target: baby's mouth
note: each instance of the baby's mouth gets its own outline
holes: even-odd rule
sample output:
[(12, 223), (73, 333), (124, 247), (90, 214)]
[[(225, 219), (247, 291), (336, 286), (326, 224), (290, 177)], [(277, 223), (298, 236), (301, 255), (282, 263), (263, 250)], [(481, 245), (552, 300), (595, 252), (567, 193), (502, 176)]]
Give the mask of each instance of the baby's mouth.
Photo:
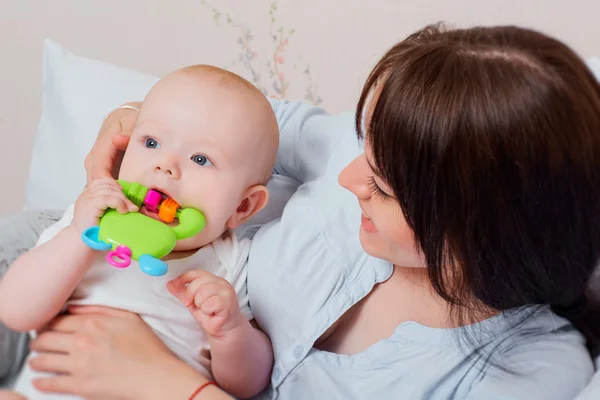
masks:
[[(162, 189), (156, 188), (149, 188), (160, 195), (160, 200), (149, 200), (149, 202), (153, 204), (143, 203), (138, 212), (144, 215), (167, 224), (170, 226), (173, 225), (173, 226), (178, 224), (178, 219), (175, 215), (175, 219), (170, 223), (168, 223), (161, 218), (161, 213), (159, 213), (159, 209), (166, 200), (170, 200), (169, 208), (174, 205), (179, 208), (178, 204), (173, 198), (170, 194)], [(164, 217), (164, 213), (162, 216)]]
[(162, 189), (156, 188), (150, 188), (153, 190), (159, 193), (161, 197), (161, 202), (169, 198), (173, 199), (174, 200), (172, 196), (168, 193)]
[(145, 205), (142, 205), (139, 209), (139, 213), (157, 220), (161, 221), (158, 214), (158, 210), (154, 210), (150, 209)]
[(172, 228), (172, 227), (179, 225), (179, 220), (176, 216), (175, 219), (171, 222), (167, 222), (161, 219), (158, 213), (153, 211), (149, 209), (144, 205), (142, 205), (138, 212), (143, 215), (156, 220)]

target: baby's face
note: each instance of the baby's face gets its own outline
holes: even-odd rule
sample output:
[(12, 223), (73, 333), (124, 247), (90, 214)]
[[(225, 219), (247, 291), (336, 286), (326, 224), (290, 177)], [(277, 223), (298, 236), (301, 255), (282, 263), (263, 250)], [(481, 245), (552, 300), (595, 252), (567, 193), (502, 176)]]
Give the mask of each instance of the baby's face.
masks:
[[(120, 170), (119, 179), (137, 182), (147, 187), (159, 190), (176, 201), (180, 206), (197, 208), (205, 215), (207, 223), (203, 231), (195, 237), (179, 241), (175, 249), (180, 251), (198, 248), (213, 241), (229, 228), (233, 228), (230, 219), (242, 204), (246, 192), (250, 186), (261, 183), (259, 178), (265, 157), (273, 157), (276, 151), (277, 143), (269, 149), (263, 140), (257, 137), (257, 131), (264, 127), (270, 116), (265, 114), (264, 102), (260, 108), (251, 96), (243, 90), (207, 82), (191, 74), (177, 72), (164, 78), (153, 88), (144, 101)], [(142, 208), (141, 212), (154, 217), (149, 211)]]

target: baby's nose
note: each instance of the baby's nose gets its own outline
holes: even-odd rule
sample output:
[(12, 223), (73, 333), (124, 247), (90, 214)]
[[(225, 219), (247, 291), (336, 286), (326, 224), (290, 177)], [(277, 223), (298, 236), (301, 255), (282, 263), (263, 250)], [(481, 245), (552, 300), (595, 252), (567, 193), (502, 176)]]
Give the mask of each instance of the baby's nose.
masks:
[(172, 178), (176, 179), (180, 177), (180, 170), (177, 162), (170, 160), (163, 160), (155, 165), (154, 170), (155, 173), (163, 173), (167, 175)]
[(173, 175), (172, 169), (168, 168), (164, 168), (160, 166), (156, 165), (154, 169), (156, 173), (157, 172), (163, 172), (169, 175)]

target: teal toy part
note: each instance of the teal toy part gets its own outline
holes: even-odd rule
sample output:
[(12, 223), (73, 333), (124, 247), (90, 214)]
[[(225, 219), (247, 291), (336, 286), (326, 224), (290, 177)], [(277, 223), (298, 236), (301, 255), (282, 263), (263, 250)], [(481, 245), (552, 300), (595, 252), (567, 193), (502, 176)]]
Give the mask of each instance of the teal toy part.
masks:
[(168, 270), (167, 263), (148, 254), (144, 254), (140, 256), (139, 261), (140, 269), (145, 273), (152, 276), (161, 276), (165, 274)]
[(109, 250), (112, 248), (111, 244), (104, 242), (99, 240), (98, 236), (99, 232), (99, 226), (94, 226), (85, 230), (82, 234), (82, 239), (86, 245), (95, 250)]

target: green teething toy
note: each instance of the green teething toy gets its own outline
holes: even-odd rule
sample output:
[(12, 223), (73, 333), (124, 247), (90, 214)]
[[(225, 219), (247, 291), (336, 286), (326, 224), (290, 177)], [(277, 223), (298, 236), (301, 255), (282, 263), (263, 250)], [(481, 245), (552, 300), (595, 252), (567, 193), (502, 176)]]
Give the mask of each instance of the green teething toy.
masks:
[(87, 245), (96, 250), (110, 250), (106, 257), (107, 261), (115, 267), (124, 268), (130, 265), (132, 258), (139, 261), (140, 269), (147, 274), (155, 276), (164, 275), (167, 271), (167, 264), (160, 259), (170, 253), (175, 246), (176, 241), (191, 237), (199, 233), (204, 227), (206, 223), (204, 215), (196, 209), (192, 208), (179, 209), (179, 205), (169, 198), (163, 200), (163, 196), (155, 190), (146, 187), (138, 183), (118, 180), (126, 197), (139, 207), (145, 206), (148, 210), (158, 212), (159, 217), (167, 222), (173, 221), (175, 217), (179, 219), (179, 224), (172, 227), (163, 222), (137, 212), (122, 214), (113, 209), (108, 209), (101, 218), (98, 226), (90, 227), (83, 232), (82, 239)]

